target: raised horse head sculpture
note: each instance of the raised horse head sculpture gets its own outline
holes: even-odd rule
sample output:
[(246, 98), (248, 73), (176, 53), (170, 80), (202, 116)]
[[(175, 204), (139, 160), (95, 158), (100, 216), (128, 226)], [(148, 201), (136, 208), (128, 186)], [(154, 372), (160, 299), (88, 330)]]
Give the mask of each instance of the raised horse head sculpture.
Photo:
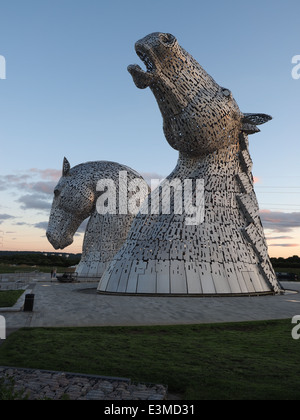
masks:
[[(168, 143), (179, 152), (178, 164), (164, 182), (182, 184), (188, 179), (193, 181), (202, 180), (204, 217), (198, 224), (187, 225), (187, 211), (178, 214), (174, 211), (169, 214), (148, 215), (141, 211), (134, 220), (126, 242), (115, 256), (103, 275), (98, 288), (99, 292), (114, 292), (189, 295), (237, 295), (270, 294), (281, 292), (269, 258), (267, 246), (259, 214), (259, 208), (253, 186), (252, 163), (248, 146), (248, 135), (259, 132), (257, 126), (271, 120), (270, 115), (241, 112), (230, 90), (219, 85), (179, 43), (172, 34), (155, 32), (135, 43), (135, 50), (146, 66), (146, 72), (138, 65), (130, 65), (128, 69), (137, 87), (143, 89), (149, 87), (155, 96), (163, 118), (163, 129)], [(117, 275), (123, 279), (122, 284), (114, 282)], [(197, 201), (193, 191), (191, 199)], [(162, 210), (163, 196), (159, 204)], [(179, 201), (186, 199), (183, 194)]]

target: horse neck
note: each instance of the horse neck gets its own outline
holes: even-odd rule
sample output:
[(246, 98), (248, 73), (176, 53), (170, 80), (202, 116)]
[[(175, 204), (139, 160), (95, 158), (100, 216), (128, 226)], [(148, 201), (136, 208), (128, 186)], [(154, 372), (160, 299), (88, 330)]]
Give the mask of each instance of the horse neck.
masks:
[(97, 161), (93, 162), (89, 162), (81, 164), (74, 168), (76, 170), (75, 174), (76, 180), (81, 186), (84, 189), (92, 191), (95, 195), (95, 201), (98, 194), (96, 194), (97, 190), (97, 184), (100, 179), (106, 179), (111, 178), (112, 174), (109, 168), (109, 162), (101, 161)]
[(171, 179), (177, 178), (184, 179), (204, 179), (206, 184), (210, 184), (214, 190), (220, 190), (224, 189), (224, 181), (230, 182), (234, 180), (238, 181), (237, 193), (249, 193), (253, 191), (252, 161), (249, 152), (248, 135), (241, 133), (236, 143), (205, 156), (191, 157), (179, 152), (178, 162), (175, 168), (168, 178)]
[(235, 144), (223, 149), (218, 150), (213, 153), (203, 156), (190, 157), (180, 152), (178, 161), (176, 167), (170, 176), (176, 175), (179, 176), (193, 176), (198, 174), (204, 176), (216, 174), (223, 176), (239, 172), (239, 155), (240, 149), (239, 144)]
[(82, 178), (82, 182), (86, 185), (86, 187), (91, 189), (92, 191), (96, 191), (96, 186), (99, 179), (103, 178), (103, 166), (102, 162), (98, 161), (100, 162), (89, 162), (85, 164), (79, 165), (80, 167), (80, 177)]

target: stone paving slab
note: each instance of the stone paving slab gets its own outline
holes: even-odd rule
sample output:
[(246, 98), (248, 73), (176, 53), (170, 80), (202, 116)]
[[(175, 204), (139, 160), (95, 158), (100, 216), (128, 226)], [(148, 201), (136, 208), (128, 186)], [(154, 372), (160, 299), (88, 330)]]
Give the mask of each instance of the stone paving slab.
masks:
[(291, 318), (295, 315), (300, 314), (300, 283), (287, 282), (283, 283), (286, 289), (294, 290), (283, 295), (248, 297), (164, 297), (142, 296), (125, 296), (103, 295), (96, 293), (97, 283), (85, 284), (43, 282), (34, 284), (30, 284), (28, 289), (35, 295), (33, 312), (26, 313), (19, 310), (16, 312), (4, 313), (7, 328), (34, 327), (98, 326), (147, 325), (162, 325), (225, 322), (233, 322), (259, 320)]

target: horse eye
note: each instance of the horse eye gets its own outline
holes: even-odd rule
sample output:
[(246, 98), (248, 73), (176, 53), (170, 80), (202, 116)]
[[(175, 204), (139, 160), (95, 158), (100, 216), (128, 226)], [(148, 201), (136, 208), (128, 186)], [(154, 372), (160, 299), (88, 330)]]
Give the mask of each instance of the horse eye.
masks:
[(55, 189), (54, 192), (54, 196), (57, 197), (59, 196), (60, 192), (58, 189)]
[(231, 95), (231, 93), (228, 89), (224, 88), (223, 87), (222, 92), (225, 97), (230, 97)]
[(171, 34), (165, 33), (167, 34), (162, 34), (161, 36), (161, 40), (164, 44), (168, 45), (172, 45), (175, 41), (175, 37)]

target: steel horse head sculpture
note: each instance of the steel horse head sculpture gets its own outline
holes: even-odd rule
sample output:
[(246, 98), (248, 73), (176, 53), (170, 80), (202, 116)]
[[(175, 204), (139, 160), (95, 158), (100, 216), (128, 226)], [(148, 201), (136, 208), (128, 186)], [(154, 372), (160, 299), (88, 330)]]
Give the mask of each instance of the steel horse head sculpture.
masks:
[[(89, 217), (88, 223), (84, 237), (81, 260), (76, 270), (78, 277), (93, 277), (100, 278), (106, 267), (125, 240), (134, 217), (130, 212), (121, 215), (117, 208), (115, 214), (99, 214), (96, 207), (97, 200), (102, 192), (97, 190), (97, 181), (106, 179), (115, 182), (117, 194), (119, 190), (119, 173), (126, 173), (128, 181), (138, 179), (144, 180), (139, 174), (128, 167), (114, 162), (101, 161), (89, 162), (71, 168), (68, 160), (64, 157), (62, 176), (54, 190), (54, 196), (46, 236), (55, 249), (63, 249), (70, 245), (77, 230), (83, 221)], [(144, 194), (144, 198), (148, 193), (148, 189)]]
[(248, 135), (259, 132), (257, 126), (272, 119), (266, 114), (246, 114), (241, 112), (230, 90), (219, 85), (178, 42), (172, 34), (155, 32), (137, 42), (135, 46), (136, 52), (146, 66), (146, 72), (138, 65), (130, 65), (128, 69), (137, 87), (143, 89), (149, 87), (155, 96), (163, 118), (163, 129), (168, 143), (180, 153), (177, 165), (165, 182), (203, 179), (204, 185), (204, 220), (196, 225), (186, 225), (186, 211), (181, 214), (147, 214), (141, 211), (134, 220), (127, 239), (113, 259), (104, 273), (98, 287), (98, 292), (145, 294), (198, 295), (251, 295), (280, 293), (280, 287), (270, 262), (265, 238), (259, 215), (259, 208), (253, 186), (252, 165), (248, 144)]

